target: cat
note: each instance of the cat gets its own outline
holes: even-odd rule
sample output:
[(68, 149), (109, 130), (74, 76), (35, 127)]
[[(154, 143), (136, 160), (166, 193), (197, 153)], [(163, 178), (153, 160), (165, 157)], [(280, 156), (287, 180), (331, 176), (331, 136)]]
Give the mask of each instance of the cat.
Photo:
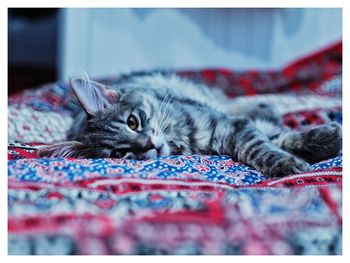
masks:
[(126, 158), (142, 160), (161, 156), (197, 154), (208, 155), (229, 155), (232, 159), (253, 167), (268, 177), (276, 177), (309, 171), (311, 164), (336, 156), (341, 149), (342, 143), (341, 125), (334, 123), (318, 126), (306, 131), (293, 131), (282, 125), (282, 119), (271, 106), (265, 103), (237, 103), (225, 96), (221, 90), (207, 87), (203, 84), (199, 84), (172, 74), (152, 73), (148, 74), (132, 74), (124, 76), (116, 85), (109, 86), (90, 80), (87, 76), (71, 79), (71, 85), (83, 109), (76, 117), (73, 125), (66, 136), (68, 141), (43, 147), (39, 151), (39, 156), (44, 157), (112, 158)]

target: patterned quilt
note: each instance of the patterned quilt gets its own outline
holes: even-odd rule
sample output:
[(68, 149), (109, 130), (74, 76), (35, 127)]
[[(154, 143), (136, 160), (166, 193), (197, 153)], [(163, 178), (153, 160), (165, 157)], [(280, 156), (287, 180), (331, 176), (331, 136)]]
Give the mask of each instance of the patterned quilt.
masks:
[[(113, 159), (38, 158), (37, 153), (38, 146), (64, 140), (65, 134), (80, 106), (67, 83), (51, 83), (9, 97), (8, 120), (9, 129), (8, 162), (8, 254), (220, 254), (342, 254), (342, 154), (313, 165), (310, 172), (273, 179), (269, 179), (255, 169), (233, 161), (227, 156), (201, 156), (197, 155), (161, 157), (157, 159), (144, 161)], [(244, 100), (243, 95), (252, 96), (263, 101), (276, 104), (283, 113), (285, 124), (294, 129), (304, 129), (332, 121), (342, 122), (341, 98), (342, 90), (341, 72), (342, 66), (342, 43), (332, 46), (298, 60), (279, 71), (253, 71), (237, 72), (227, 69), (208, 69), (193, 71), (179, 71), (175, 73), (198, 82), (203, 82), (213, 88), (221, 88), (231, 97)], [(118, 82), (119, 76), (104, 79), (108, 82)]]

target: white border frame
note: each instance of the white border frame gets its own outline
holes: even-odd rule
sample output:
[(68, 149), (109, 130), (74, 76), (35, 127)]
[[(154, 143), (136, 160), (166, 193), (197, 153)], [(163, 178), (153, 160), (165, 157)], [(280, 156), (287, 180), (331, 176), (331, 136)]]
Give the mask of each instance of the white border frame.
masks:
[[(0, 190), (1, 210), (3, 215), (0, 219), (1, 230), (0, 234), (1, 246), (1, 254), (5, 257), (2, 262), (21, 260), (29, 261), (52, 260), (61, 260), (61, 258), (55, 257), (27, 257), (7, 256), (7, 161), (7, 153), (6, 149), (7, 141), (7, 111), (7, 89), (3, 88), (7, 86), (7, 8), (10, 7), (179, 7), (177, 6), (186, 7), (332, 7), (343, 8), (343, 70), (343, 92), (344, 106), (343, 111), (344, 143), (343, 151), (344, 155), (343, 206), (343, 256), (333, 257), (322, 256), (312, 257), (298, 257), (297, 260), (306, 261), (314, 260), (323, 261), (344, 261), (349, 262), (349, 252), (350, 248), (349, 239), (349, 191), (349, 178), (350, 174), (348, 172), (349, 142), (346, 130), (350, 128), (348, 119), (349, 113), (349, 91), (350, 87), (349, 72), (349, 41), (350, 12), (348, 0), (310, 0), (306, 2), (305, 0), (258, 0), (232, 1), (215, 0), (211, 1), (205, 0), (200, 1), (196, 0), (186, 1), (155, 0), (151, 1), (137, 0), (102, 0), (96, 1), (88, 0), (80, 1), (76, 0), (48, 1), (30, 0), (32, 1), (18, 0), (2, 0), (0, 3), (0, 21), (2, 37), (0, 43), (0, 57), (2, 58), (0, 71), (1, 81), (1, 89), (0, 103), (3, 108), (1, 116), (2, 129), (1, 134), (2, 144), (0, 157), (1, 161), (1, 185), (2, 189)], [(147, 261), (165, 261), (191, 260), (195, 259), (204, 260), (223, 260), (228, 262), (234, 260), (260, 260), (264, 259), (270, 262), (281, 260), (280, 256), (270, 257), (245, 257), (241, 256), (233, 258), (229, 256), (201, 257), (157, 257), (153, 256), (145, 257), (129, 257), (125, 256), (116, 258), (112, 257), (105, 257), (102, 259), (107, 261), (140, 259)], [(82, 257), (65, 257), (64, 260), (78, 260)], [(296, 258), (288, 256), (281, 259), (288, 261), (294, 261)], [(97, 259), (94, 257), (84, 257), (84, 260), (92, 262)]]

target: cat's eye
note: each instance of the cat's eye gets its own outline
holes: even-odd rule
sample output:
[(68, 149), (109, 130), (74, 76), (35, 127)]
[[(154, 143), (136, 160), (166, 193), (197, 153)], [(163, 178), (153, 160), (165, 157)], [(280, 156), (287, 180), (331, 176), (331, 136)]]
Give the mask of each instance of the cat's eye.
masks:
[(132, 114), (128, 117), (127, 122), (127, 124), (129, 128), (133, 130), (137, 130), (137, 129), (139, 125), (137, 118), (133, 115)]

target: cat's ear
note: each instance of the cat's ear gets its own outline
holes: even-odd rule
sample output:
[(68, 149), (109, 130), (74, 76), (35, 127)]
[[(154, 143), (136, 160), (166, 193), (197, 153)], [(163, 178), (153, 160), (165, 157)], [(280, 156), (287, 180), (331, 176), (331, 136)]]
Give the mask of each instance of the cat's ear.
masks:
[(79, 78), (75, 78), (71, 80), (71, 85), (78, 99), (87, 113), (94, 116), (97, 112), (102, 111), (109, 105), (118, 100), (118, 94), (115, 90), (109, 89), (102, 84), (88, 79)]
[(41, 147), (38, 152), (39, 157), (63, 158), (66, 157), (82, 157), (80, 156), (79, 156), (79, 152), (83, 149), (83, 145), (79, 142), (75, 141), (68, 141), (70, 142), (66, 142), (45, 146)]

